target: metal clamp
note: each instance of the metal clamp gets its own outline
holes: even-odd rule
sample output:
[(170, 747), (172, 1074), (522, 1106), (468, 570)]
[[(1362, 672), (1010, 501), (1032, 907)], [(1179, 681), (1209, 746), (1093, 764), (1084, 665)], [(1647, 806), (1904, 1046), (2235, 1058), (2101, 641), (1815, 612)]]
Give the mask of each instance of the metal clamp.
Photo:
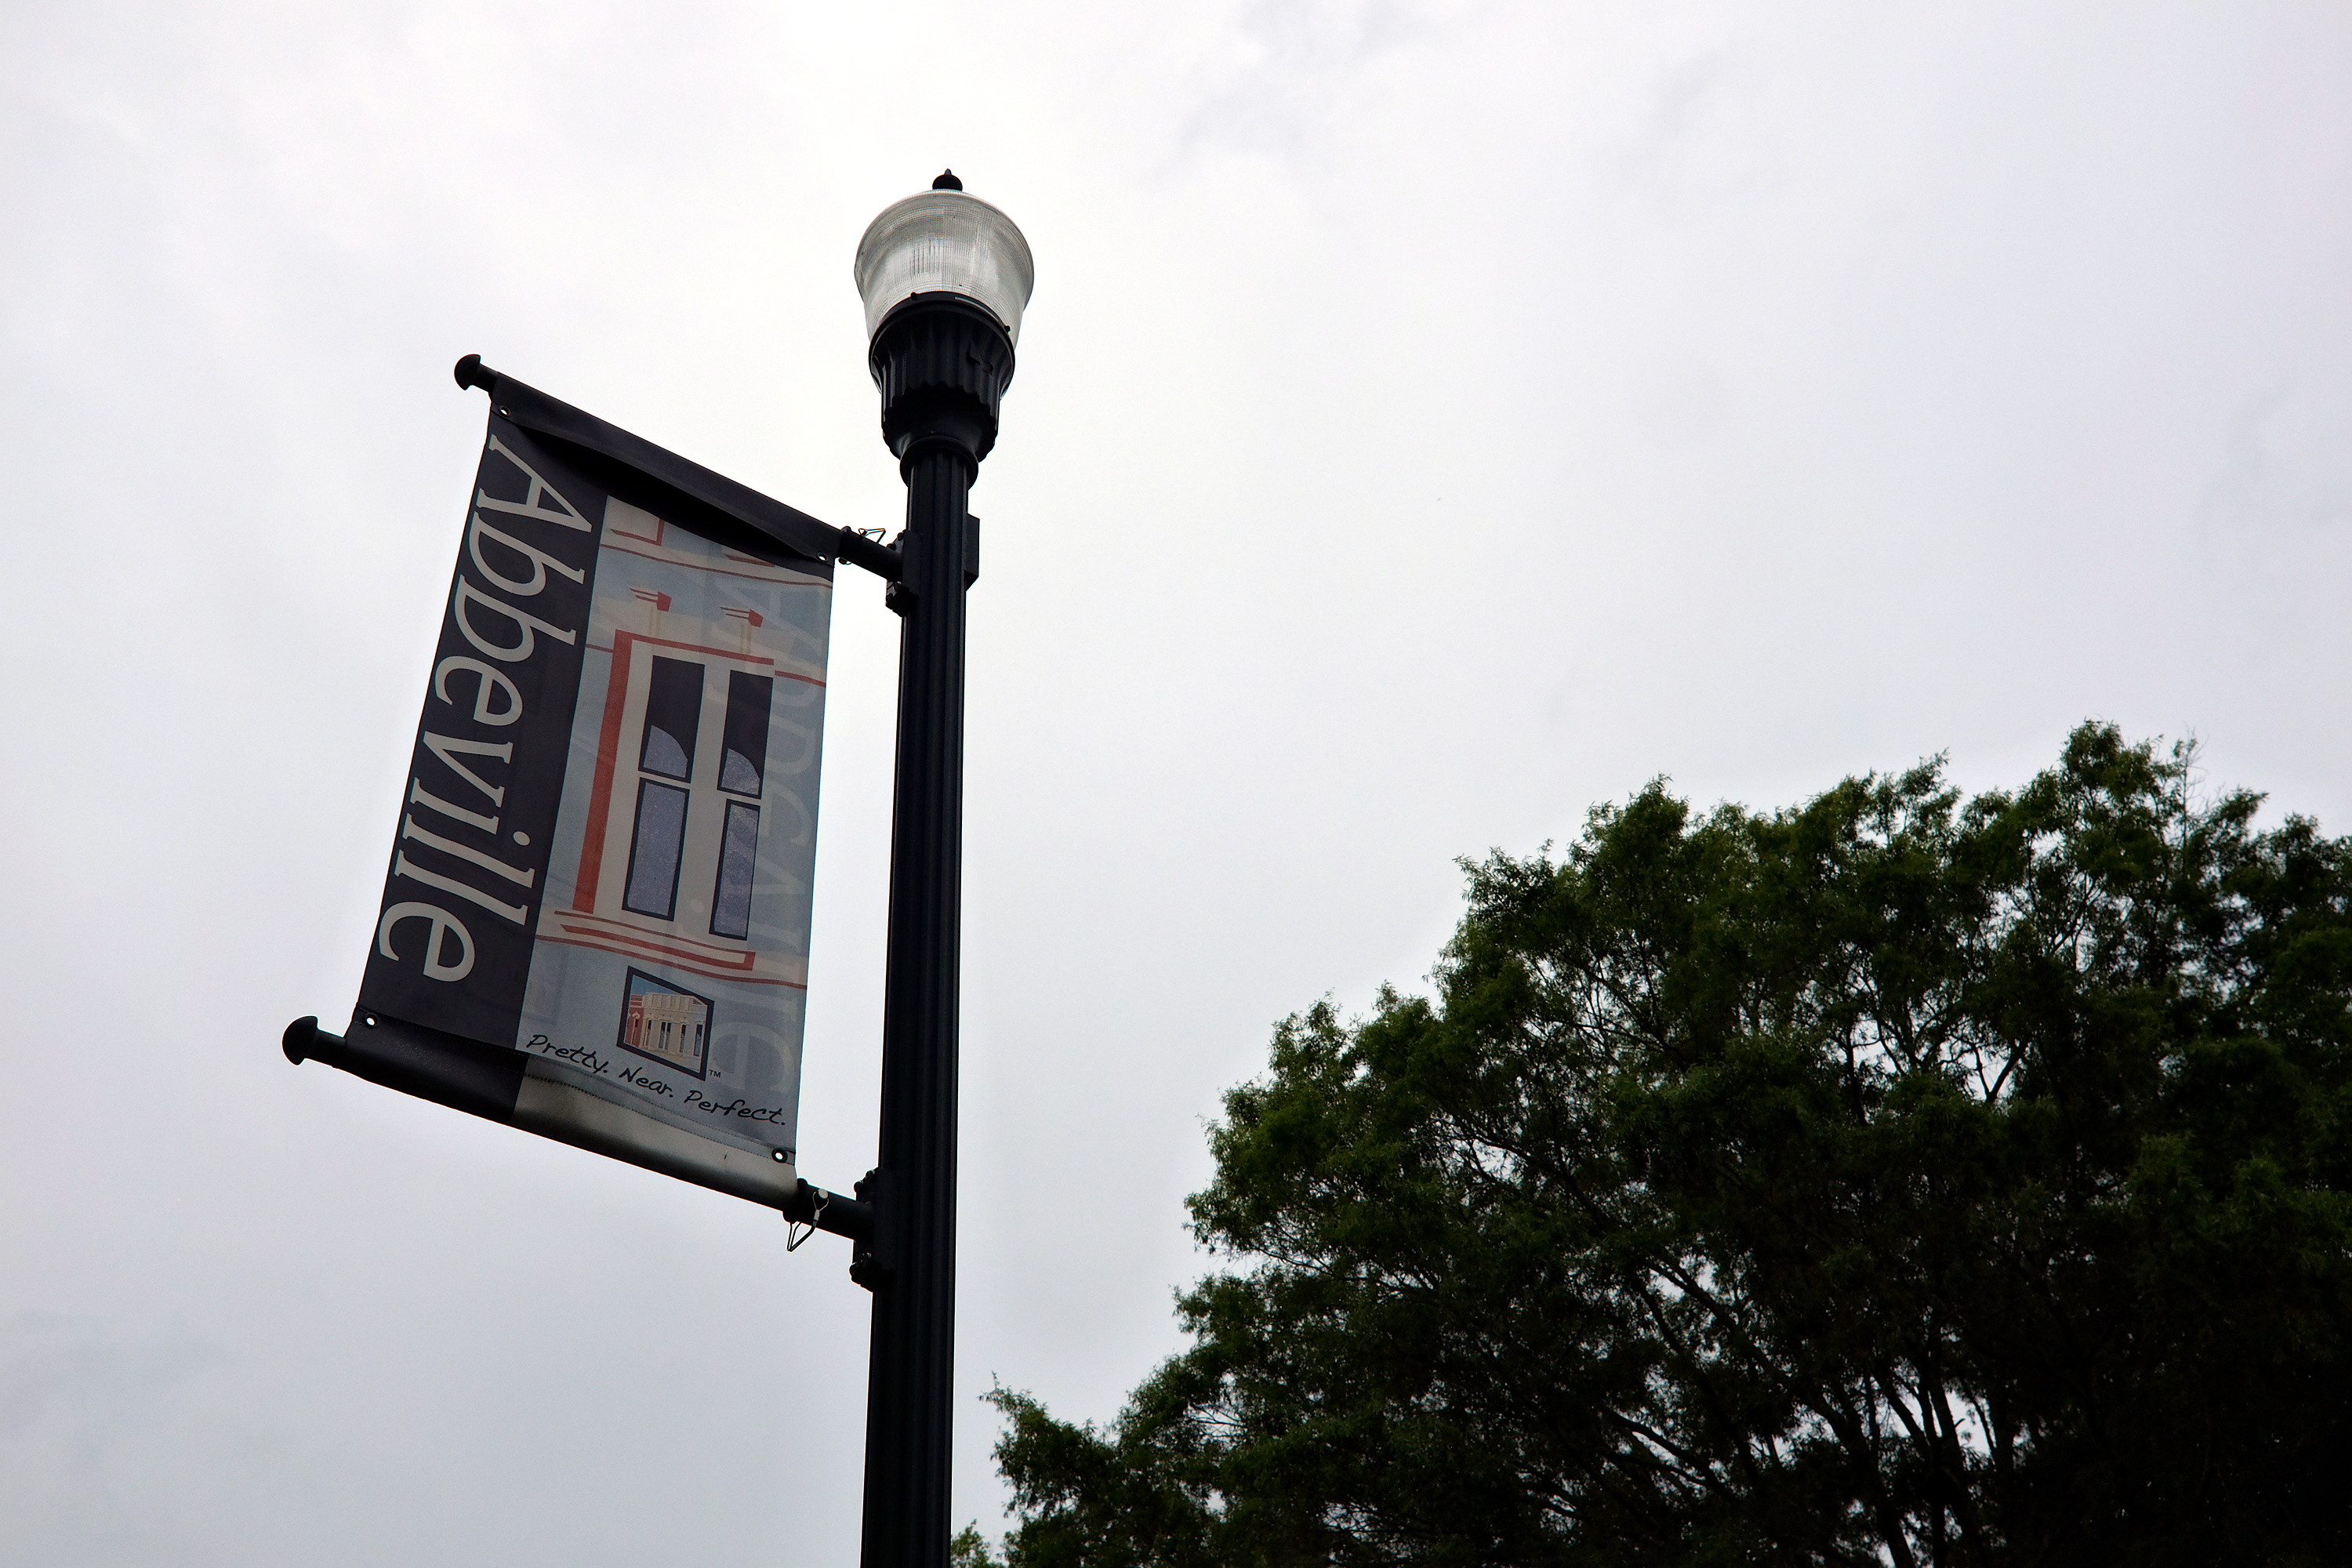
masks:
[[(813, 1193), (813, 1205), (809, 1219), (804, 1222), (795, 1222), (787, 1215), (787, 1252), (793, 1251), (816, 1233), (820, 1226), (819, 1222), (831, 1201), (831, 1194), (821, 1188), (814, 1188)], [(797, 1224), (800, 1227), (797, 1235), (793, 1234)]]

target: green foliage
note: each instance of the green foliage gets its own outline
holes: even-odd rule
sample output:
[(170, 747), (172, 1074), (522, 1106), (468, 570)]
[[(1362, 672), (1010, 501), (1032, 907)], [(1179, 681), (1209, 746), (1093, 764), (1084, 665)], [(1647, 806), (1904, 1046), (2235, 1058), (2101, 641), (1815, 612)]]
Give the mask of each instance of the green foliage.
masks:
[(1561, 861), (1495, 856), (1469, 867), (1468, 910), (1424, 1001), (1387, 993), (1360, 1024), (1319, 1005), (1277, 1029), (1268, 1076), (1231, 1092), (1213, 1139), (1218, 1177), (1191, 1205), (1199, 1238), (1233, 1263), (1181, 1299), (1192, 1347), (1157, 1370), (1108, 1431), (1069, 1425), (1012, 1392), (997, 1455), (1017, 1499), (1009, 1568), (1263, 1568), (1297, 1564), (2271, 1563), (2352, 1561), (2352, 847), (2298, 819), (2257, 834), (2254, 795), (2191, 800), (2189, 760), (2087, 725), (2030, 786), (1963, 802), (1933, 766), (1845, 783), (1791, 812), (1693, 814), (1660, 786), (1599, 811)]
[(1003, 1568), (992, 1553), (974, 1521), (955, 1535), (950, 1542), (949, 1556), (949, 1568)]

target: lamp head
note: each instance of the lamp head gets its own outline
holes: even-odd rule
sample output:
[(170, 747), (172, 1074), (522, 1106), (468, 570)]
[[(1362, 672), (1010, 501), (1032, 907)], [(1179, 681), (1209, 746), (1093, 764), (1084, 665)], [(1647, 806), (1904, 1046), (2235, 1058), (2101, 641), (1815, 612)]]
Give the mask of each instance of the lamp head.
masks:
[(1034, 285), (1034, 267), (1028, 245), (1018, 227), (999, 209), (965, 193), (950, 171), (935, 182), (932, 189), (891, 205), (871, 222), (857, 247), (855, 268), (870, 342), (891, 310), (916, 295), (947, 293), (972, 300), (993, 316), (1016, 345), (1023, 314)]
[(870, 224), (857, 249), (855, 268), (869, 335), (868, 363), (881, 396), (883, 437), (907, 474), (924, 453), (952, 452), (971, 481), (996, 439), (1002, 397), (1014, 373), (1014, 346), (1034, 277), (1030, 250), (1019, 229), (998, 209), (965, 194), (950, 170), (935, 181), (931, 190), (893, 204)]

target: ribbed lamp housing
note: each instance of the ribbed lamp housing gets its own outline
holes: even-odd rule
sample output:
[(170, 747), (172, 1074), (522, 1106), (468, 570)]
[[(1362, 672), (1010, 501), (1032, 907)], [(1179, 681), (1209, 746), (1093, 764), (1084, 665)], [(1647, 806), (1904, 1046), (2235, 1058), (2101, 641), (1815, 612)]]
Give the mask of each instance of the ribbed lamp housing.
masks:
[(1009, 334), (994, 316), (961, 295), (930, 292), (904, 301), (885, 319), (869, 349), (869, 365), (881, 397), (883, 436), (891, 451), (904, 458), (911, 438), (925, 434), (945, 437), (965, 449), (972, 465), (987, 456), (997, 435), (1001, 401), (1014, 372), (1014, 355)]

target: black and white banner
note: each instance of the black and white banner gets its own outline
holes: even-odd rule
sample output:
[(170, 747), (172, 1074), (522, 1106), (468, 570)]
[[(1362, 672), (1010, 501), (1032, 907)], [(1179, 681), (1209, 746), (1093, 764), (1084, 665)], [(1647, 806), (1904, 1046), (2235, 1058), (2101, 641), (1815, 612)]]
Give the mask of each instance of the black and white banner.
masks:
[(431, 672), (349, 1045), (370, 1061), (410, 1064), (370, 1077), (766, 1203), (790, 1196), (800, 1074), (833, 561), (817, 552), (834, 531), (517, 384), (498, 386)]

